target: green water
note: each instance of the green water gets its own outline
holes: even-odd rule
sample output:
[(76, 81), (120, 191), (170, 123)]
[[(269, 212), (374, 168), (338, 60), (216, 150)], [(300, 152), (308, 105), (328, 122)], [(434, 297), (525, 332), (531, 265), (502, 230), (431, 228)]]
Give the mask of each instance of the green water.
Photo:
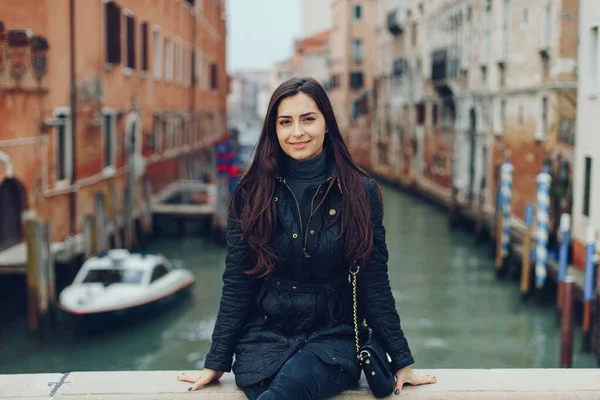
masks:
[[(476, 246), (472, 235), (464, 232), (448, 232), (445, 212), (394, 189), (384, 187), (387, 239), (390, 255), (390, 279), (405, 332), (419, 368), (553, 368), (559, 365), (559, 334), (552, 305), (544, 307), (522, 302), (517, 282), (497, 280), (488, 244)], [(209, 346), (221, 289), (221, 274), (224, 267), (225, 249), (198, 238), (170, 239), (153, 242), (151, 252), (161, 252), (172, 258), (179, 259), (197, 275), (197, 283), (192, 297), (169, 311), (138, 324), (92, 336), (64, 337), (39, 345), (27, 340), (24, 316), (0, 327), (0, 373), (27, 373), (102, 370), (183, 370), (201, 368)], [(577, 329), (575, 336), (574, 368), (596, 367), (593, 355), (579, 353), (581, 333)]]

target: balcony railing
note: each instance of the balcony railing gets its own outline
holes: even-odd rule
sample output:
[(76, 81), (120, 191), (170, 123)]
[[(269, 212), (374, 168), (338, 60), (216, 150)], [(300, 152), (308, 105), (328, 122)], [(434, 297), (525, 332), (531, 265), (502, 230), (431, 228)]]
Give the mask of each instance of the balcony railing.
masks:
[(387, 25), (389, 32), (393, 35), (401, 35), (404, 31), (404, 20), (403, 15), (399, 9), (388, 12), (387, 19)]

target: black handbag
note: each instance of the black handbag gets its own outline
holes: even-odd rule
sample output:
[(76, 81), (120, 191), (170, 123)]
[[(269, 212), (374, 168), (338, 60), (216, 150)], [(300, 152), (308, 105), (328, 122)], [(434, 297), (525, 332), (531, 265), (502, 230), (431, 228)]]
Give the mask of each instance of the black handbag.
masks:
[[(392, 394), (396, 385), (396, 381), (391, 359), (379, 342), (376, 339), (371, 329), (367, 326), (366, 321), (363, 321), (360, 333), (359, 331), (357, 297), (357, 275), (360, 269), (359, 265), (355, 263), (355, 268), (349, 268), (352, 277), (353, 299), (353, 316), (354, 322), (355, 340), (357, 352), (357, 359), (363, 371), (370, 388), (374, 396), (378, 398), (383, 398)], [(360, 339), (361, 335), (363, 338), (362, 342)]]

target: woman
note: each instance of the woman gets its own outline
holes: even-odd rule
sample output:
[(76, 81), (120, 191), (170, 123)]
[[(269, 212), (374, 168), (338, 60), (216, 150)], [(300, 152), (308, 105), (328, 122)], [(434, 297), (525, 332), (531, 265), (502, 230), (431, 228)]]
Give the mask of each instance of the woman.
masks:
[(331, 104), (322, 86), (316, 80), (294, 78), (280, 85), (272, 96), (253, 162), (232, 196), (228, 226), (226, 268), (223, 275), (224, 287), (211, 348), (202, 371), (177, 378), (194, 384), (189, 390), (199, 389), (230, 371), (234, 352), (236, 357), (233, 367), (237, 385), (243, 389), (249, 399), (310, 399), (334, 396), (357, 385), (362, 370), (357, 362), (354, 340), (351, 287), (348, 283), (348, 267), (357, 260), (363, 265), (358, 280), (358, 300), (361, 318), (365, 318), (392, 358), (397, 378), (396, 395), (405, 383), (416, 385), (436, 382), (435, 378), (416, 375), (410, 367), (413, 359), (402, 330), (388, 280), (385, 235), (382, 219), (382, 199), (378, 187), (353, 161), (340, 133)]

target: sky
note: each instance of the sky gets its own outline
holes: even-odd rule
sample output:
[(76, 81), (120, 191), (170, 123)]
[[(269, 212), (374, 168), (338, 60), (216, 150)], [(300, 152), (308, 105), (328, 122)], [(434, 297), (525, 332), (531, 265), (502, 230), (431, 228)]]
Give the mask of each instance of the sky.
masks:
[(228, 34), (227, 61), (228, 71), (234, 71), (240, 69), (270, 69), (274, 63), (282, 61), (291, 56), (293, 48), (293, 40), (299, 37), (301, 29), (300, 0), (227, 0), (227, 24)]

